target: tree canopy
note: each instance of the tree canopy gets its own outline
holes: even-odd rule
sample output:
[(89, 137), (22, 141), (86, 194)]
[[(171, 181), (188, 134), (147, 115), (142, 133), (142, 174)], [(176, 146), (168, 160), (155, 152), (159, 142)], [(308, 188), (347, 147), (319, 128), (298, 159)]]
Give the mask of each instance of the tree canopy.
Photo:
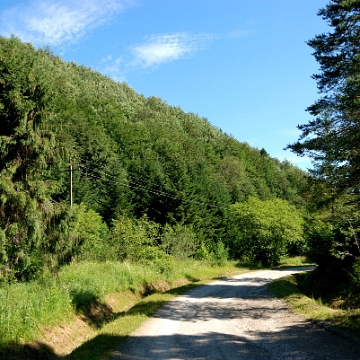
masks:
[[(94, 248), (103, 249), (99, 242), (100, 234), (104, 234), (104, 226), (98, 223), (99, 217), (114, 235), (108, 237), (108, 245), (116, 247), (115, 233), (134, 234), (129, 229), (139, 228), (140, 247), (156, 247), (174, 256), (193, 256), (201, 249), (223, 253), (232, 244), (228, 218), (231, 205), (245, 201), (251, 197), (262, 201), (280, 199), (301, 209), (305, 203), (304, 192), (307, 174), (289, 163), (270, 157), (264, 149), (260, 150), (238, 141), (193, 113), (185, 113), (181, 108), (170, 106), (164, 101), (154, 96), (147, 98), (138, 94), (125, 83), (119, 83), (92, 70), (71, 62), (67, 63), (47, 49), (38, 49), (15, 38), (0, 38), (0, 234), (1, 272), (10, 267), (23, 274), (45, 260), (58, 264), (68, 261), (77, 253), (84, 257), (84, 249), (92, 249), (84, 243), (86, 237), (94, 241)], [(70, 210), (70, 157), (73, 168), (73, 198), (76, 205)], [(85, 224), (95, 218), (93, 237)], [(158, 229), (145, 234), (140, 231), (145, 221), (148, 229)], [(20, 259), (26, 259), (26, 265), (20, 265)]]
[(315, 168), (312, 172), (312, 204), (323, 211), (316, 218), (308, 235), (312, 255), (318, 262), (330, 268), (337, 264), (335, 271), (347, 269), (347, 276), (352, 265), (359, 261), (360, 251), (359, 233), (360, 231), (359, 198), (360, 182), (360, 30), (360, 0), (332, 0), (317, 13), (327, 22), (331, 29), (328, 33), (317, 35), (307, 43), (315, 50), (313, 54), (320, 66), (320, 73), (313, 75), (322, 97), (307, 109), (314, 119), (298, 127), (302, 132), (299, 142), (287, 146), (299, 155), (307, 155), (314, 160)]
[(360, 29), (359, 25), (360, 11), (360, 2), (355, 0), (350, 1), (338, 0), (332, 0), (327, 6), (319, 10), (318, 14), (328, 23), (333, 30), (325, 34), (321, 34), (308, 41), (308, 45), (314, 49), (313, 55), (320, 66), (320, 73), (314, 75), (319, 91), (324, 95), (306, 110), (316, 119), (298, 127), (303, 132), (299, 141), (288, 147), (300, 155), (307, 155), (315, 161), (314, 175), (323, 178), (334, 186), (339, 193), (350, 189), (355, 192), (359, 191), (360, 173), (360, 84), (360, 76), (359, 72), (360, 62)]

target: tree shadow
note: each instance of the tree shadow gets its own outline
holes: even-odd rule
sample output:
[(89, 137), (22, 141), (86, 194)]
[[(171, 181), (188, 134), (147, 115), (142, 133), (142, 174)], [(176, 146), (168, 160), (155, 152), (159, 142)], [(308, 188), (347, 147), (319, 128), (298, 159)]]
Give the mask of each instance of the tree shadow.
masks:
[(8, 344), (6, 347), (0, 348), (0, 360), (56, 360), (61, 359), (53, 351), (50, 347), (42, 343), (38, 342), (36, 343), (23, 345), (13, 344)]
[(113, 353), (112, 360), (123, 359), (195, 359), (245, 359), (249, 360), (280, 359), (329, 359), (354, 360), (359, 358), (360, 345), (344, 341), (340, 338), (336, 338), (331, 334), (325, 332), (309, 323), (305, 323), (283, 329), (279, 332), (257, 332), (239, 336), (213, 331), (192, 335), (182, 335), (178, 334), (170, 335), (129, 337), (127, 342), (121, 344), (118, 350)]

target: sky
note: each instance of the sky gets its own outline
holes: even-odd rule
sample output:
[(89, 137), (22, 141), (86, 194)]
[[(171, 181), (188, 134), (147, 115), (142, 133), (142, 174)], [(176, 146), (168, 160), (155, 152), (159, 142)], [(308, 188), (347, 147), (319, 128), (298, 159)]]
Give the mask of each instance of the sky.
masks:
[(259, 149), (264, 148), (271, 157), (286, 160), (303, 169), (312, 168), (309, 159), (298, 157), (284, 147), (297, 140), (300, 134), (296, 125), (306, 123), (312, 118), (305, 108), (311, 105), (321, 96), (311, 75), (319, 72), (319, 68), (306, 41), (317, 35), (331, 30), (323, 19), (317, 15), (318, 10), (328, 4), (329, 0), (52, 0), (0, 0), (0, 35), (7, 37), (14, 35), (26, 42), (30, 42), (37, 48), (46, 46), (63, 59), (91, 68), (120, 82), (125, 82), (137, 92), (147, 97), (156, 96), (172, 106), (176, 106), (205, 118), (214, 126), (237, 139)]

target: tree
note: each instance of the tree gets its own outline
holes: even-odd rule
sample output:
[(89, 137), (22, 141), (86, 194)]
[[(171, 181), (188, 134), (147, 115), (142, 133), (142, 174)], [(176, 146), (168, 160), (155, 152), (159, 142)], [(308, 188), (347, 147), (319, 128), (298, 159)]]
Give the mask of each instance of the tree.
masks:
[[(360, 255), (359, 233), (360, 225), (359, 207), (360, 203), (360, 51), (360, 0), (331, 0), (327, 6), (319, 10), (318, 14), (326, 21), (333, 30), (325, 34), (317, 35), (307, 43), (316, 51), (312, 54), (320, 65), (321, 72), (312, 76), (317, 82), (318, 90), (324, 95), (306, 110), (316, 118), (303, 125), (297, 127), (303, 132), (298, 142), (287, 146), (299, 155), (307, 155), (314, 160), (315, 169), (310, 172), (315, 176), (314, 184), (321, 182), (312, 198), (314, 202), (322, 202), (322, 205), (331, 205), (331, 215), (326, 217), (326, 222), (331, 225), (328, 232), (310, 233), (310, 238), (313, 236), (317, 243), (322, 242), (327, 244), (329, 255), (347, 261), (351, 258), (354, 262)], [(319, 234), (325, 234), (323, 239)], [(333, 236), (328, 236), (331, 231)], [(329, 242), (330, 237), (333, 241)]]
[(332, 27), (334, 31), (323, 34), (317, 35), (307, 44), (315, 50), (313, 54), (320, 66), (321, 73), (313, 75), (319, 90), (324, 95), (306, 110), (316, 118), (307, 124), (297, 126), (303, 132), (298, 142), (287, 146), (299, 155), (307, 155), (314, 160), (315, 169), (312, 174), (325, 180), (340, 193), (350, 189), (355, 192), (359, 192), (360, 174), (360, 56), (360, 28), (359, 24), (360, 12), (360, 0), (332, 0), (327, 6), (319, 10), (318, 14)]
[(0, 38), (0, 199), (0, 274), (7, 276), (14, 275), (19, 278), (28, 277), (39, 269), (43, 260), (41, 253), (46, 238), (48, 242), (54, 241), (54, 245), (47, 243), (47, 248), (53, 247), (54, 252), (60, 250), (55, 246), (59, 232), (53, 231), (55, 224), (62, 219), (62, 208), (51, 201), (51, 195), (57, 190), (58, 182), (50, 177), (51, 168), (57, 161), (58, 152), (54, 151), (55, 143), (54, 134), (48, 129), (46, 123), (48, 117), (55, 116), (52, 112), (52, 103), (53, 93), (48, 75), (55, 70), (50, 68), (45, 51), (35, 51), (31, 45), (21, 43), (18, 39), (14, 38), (7, 40)]
[(233, 224), (233, 229), (237, 229), (234, 239), (234, 243), (231, 247), (235, 250), (236, 249), (238, 257), (245, 257), (253, 261), (260, 261), (264, 264), (268, 264), (275, 265), (279, 263), (280, 257), (285, 255), (291, 246), (298, 243), (304, 243), (303, 230), (304, 220), (302, 214), (286, 201), (278, 199), (262, 201), (253, 197), (249, 197), (247, 201), (242, 203), (237, 203), (231, 206), (231, 212)]

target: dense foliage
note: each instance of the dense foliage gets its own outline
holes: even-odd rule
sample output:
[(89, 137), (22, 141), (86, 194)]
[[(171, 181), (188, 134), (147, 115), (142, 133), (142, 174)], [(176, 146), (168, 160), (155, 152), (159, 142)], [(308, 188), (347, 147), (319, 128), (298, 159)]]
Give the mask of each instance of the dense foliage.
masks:
[[(144, 98), (124, 83), (118, 83), (88, 68), (64, 61), (47, 50), (37, 50), (15, 38), (0, 39), (0, 270), (4, 276), (29, 277), (45, 265), (55, 267), (73, 259), (121, 260), (126, 258), (164, 261), (164, 270), (171, 262), (171, 257), (208, 257), (220, 262), (229, 254), (240, 258), (244, 254), (236, 248), (238, 232), (233, 229), (239, 225), (232, 221), (234, 209), (231, 205), (253, 199), (266, 202), (281, 199), (281, 204), (301, 211), (305, 203), (303, 195), (307, 175), (286, 161), (282, 162), (269, 156), (264, 149), (258, 150), (236, 140), (193, 113), (185, 113), (178, 107), (170, 106), (157, 97)], [(72, 168), (74, 208), (70, 209), (70, 161)], [(284, 242), (297, 240), (297, 236)]]
[(237, 234), (235, 241), (232, 245), (232, 250), (239, 256), (246, 256), (250, 259), (262, 262), (264, 266), (270, 264), (272, 265), (280, 263), (280, 258), (285, 255), (290, 253), (294, 245), (297, 245), (297, 253), (304, 252), (304, 241), (303, 235), (304, 223), (304, 219), (296, 208), (285, 201), (280, 199), (268, 200), (263, 201), (249, 196), (249, 199), (245, 202), (232, 205), (234, 224), (233, 228)]
[(313, 193), (312, 203), (313, 209), (319, 212), (308, 233), (311, 257), (318, 262), (327, 274), (340, 273), (342, 283), (345, 277), (348, 281), (360, 283), (359, 273), (360, 247), (359, 237), (360, 229), (359, 195), (360, 167), (360, 75), (359, 71), (360, 61), (360, 28), (359, 24), (360, 14), (360, 0), (331, 0), (327, 6), (319, 10), (318, 15), (327, 21), (332, 30), (325, 34), (318, 35), (307, 43), (314, 49), (314, 55), (320, 66), (321, 72), (313, 76), (323, 96), (307, 109), (315, 118), (307, 124), (298, 127), (303, 132), (298, 142), (289, 146), (292, 150), (301, 155), (305, 154), (313, 158), (315, 167), (312, 173), (314, 177), (312, 181)]

